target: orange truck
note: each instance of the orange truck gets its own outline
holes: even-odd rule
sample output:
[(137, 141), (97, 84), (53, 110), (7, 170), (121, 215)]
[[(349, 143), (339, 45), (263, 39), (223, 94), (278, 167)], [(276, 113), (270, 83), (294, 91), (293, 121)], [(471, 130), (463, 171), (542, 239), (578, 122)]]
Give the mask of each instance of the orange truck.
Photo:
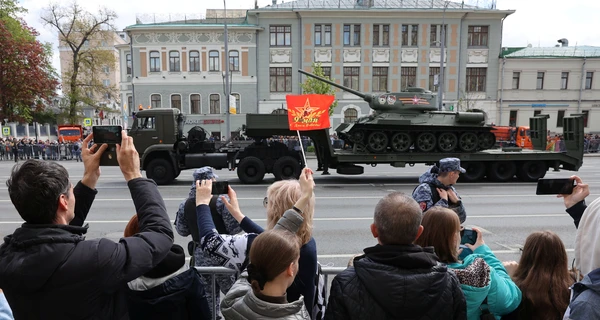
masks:
[(530, 128), (526, 126), (513, 127), (507, 126), (494, 126), (492, 130), (496, 137), (496, 140), (501, 143), (503, 142), (508, 143), (509, 146), (515, 146), (520, 147), (524, 149), (533, 149), (533, 146), (530, 135)]
[(80, 125), (66, 124), (68, 125), (58, 125), (58, 142), (76, 142), (80, 139), (83, 139), (83, 127)]

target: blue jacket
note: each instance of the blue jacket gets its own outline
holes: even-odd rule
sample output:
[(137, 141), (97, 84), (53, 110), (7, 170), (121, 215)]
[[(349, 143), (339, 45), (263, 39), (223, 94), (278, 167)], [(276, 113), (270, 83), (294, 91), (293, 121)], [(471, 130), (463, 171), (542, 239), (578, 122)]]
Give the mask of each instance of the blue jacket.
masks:
[(585, 319), (600, 319), (600, 268), (594, 270), (585, 276), (583, 280), (573, 285), (572, 290), (572, 299), (568, 309), (567, 310), (564, 319), (582, 320)]
[(482, 258), (490, 268), (489, 280), (488, 285), (481, 287), (476, 287), (464, 284), (461, 280), (461, 286), (467, 302), (467, 319), (472, 320), (476, 320), (480, 319), (481, 311), (480, 307), (486, 298), (489, 311), (499, 319), (503, 315), (510, 313), (518, 307), (521, 301), (522, 295), (520, 290), (507, 273), (501, 262), (497, 259), (491, 250), (487, 245), (482, 245), (475, 250), (473, 254), (469, 255), (460, 263), (452, 263), (447, 266), (452, 269), (465, 269), (471, 265), (477, 258)]

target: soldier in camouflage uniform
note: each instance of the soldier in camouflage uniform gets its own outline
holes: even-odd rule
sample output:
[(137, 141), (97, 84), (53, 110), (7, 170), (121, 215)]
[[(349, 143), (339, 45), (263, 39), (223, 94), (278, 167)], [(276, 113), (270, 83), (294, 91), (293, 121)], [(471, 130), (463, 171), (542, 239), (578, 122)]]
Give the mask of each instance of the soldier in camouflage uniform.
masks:
[(438, 165), (434, 165), (430, 170), (422, 175), (419, 179), (420, 185), (414, 189), (412, 196), (419, 205), (424, 213), (433, 206), (439, 206), (451, 209), (457, 213), (461, 224), (466, 220), (466, 212), (461, 200), (454, 187), (461, 173), (467, 172), (460, 165), (460, 159), (456, 158), (445, 158), (440, 160)]
[[(193, 175), (194, 181), (190, 190), (188, 197), (182, 201), (177, 212), (175, 222), (175, 228), (179, 235), (186, 237), (191, 235), (190, 228), (185, 218), (184, 208), (188, 199), (195, 199), (196, 193), (196, 188), (195, 181), (200, 180), (217, 179), (218, 177), (213, 171), (212, 167), (202, 167), (194, 171)], [(219, 197), (216, 203), (216, 209), (222, 217), (226, 228), (229, 234), (239, 234), (242, 230), (239, 224), (231, 215), (223, 202)], [(227, 293), (236, 280), (236, 275), (225, 275), (216, 277), (217, 285), (215, 289), (217, 302), (217, 312), (219, 309), (219, 291)], [(197, 243), (194, 252), (194, 257), (195, 267), (210, 266), (214, 266)], [(210, 275), (205, 276), (201, 274), (201, 278), (205, 287), (205, 293), (212, 313), (212, 296), (211, 279)], [(224, 195), (229, 200), (228, 195)]]

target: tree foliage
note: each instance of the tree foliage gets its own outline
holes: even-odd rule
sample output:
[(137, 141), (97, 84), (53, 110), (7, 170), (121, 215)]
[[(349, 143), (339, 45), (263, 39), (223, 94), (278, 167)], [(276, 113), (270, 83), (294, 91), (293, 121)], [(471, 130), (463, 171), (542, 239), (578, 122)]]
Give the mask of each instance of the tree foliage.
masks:
[[(302, 88), (304, 94), (317, 94), (334, 95), (335, 97), (336, 89), (331, 85), (314, 78), (307, 77), (305, 81), (301, 84)], [(313, 63), (312, 67), (314, 75), (333, 81), (330, 77), (326, 76), (325, 75), (321, 65), (321, 63)], [(330, 117), (334, 112), (334, 110), (337, 106), (338, 102), (336, 99), (329, 108), (329, 113)]]
[(54, 95), (59, 83), (51, 63), (51, 48), (35, 40), (38, 33), (21, 19), (14, 15), (24, 11), (17, 7), (14, 1), (0, 0), (0, 119), (8, 119), (9, 121), (30, 122), (33, 118), (34, 113), (43, 111), (45, 107), (51, 103), (51, 99)]
[(65, 122), (74, 123), (79, 123), (82, 119), (81, 111), (83, 106), (90, 106), (98, 110), (102, 104), (98, 101), (110, 97), (118, 97), (118, 91), (115, 85), (105, 86), (103, 80), (107, 77), (103, 69), (115, 70), (117, 59), (113, 50), (104, 46), (114, 43), (115, 32), (114, 21), (117, 17), (116, 12), (102, 7), (96, 14), (89, 13), (75, 1), (67, 5), (51, 4), (44, 9), (41, 19), (43, 24), (50, 27), (58, 32), (60, 46), (68, 50), (70, 61), (69, 65), (63, 66), (62, 75), (63, 91), (65, 95), (67, 104), (63, 111)]

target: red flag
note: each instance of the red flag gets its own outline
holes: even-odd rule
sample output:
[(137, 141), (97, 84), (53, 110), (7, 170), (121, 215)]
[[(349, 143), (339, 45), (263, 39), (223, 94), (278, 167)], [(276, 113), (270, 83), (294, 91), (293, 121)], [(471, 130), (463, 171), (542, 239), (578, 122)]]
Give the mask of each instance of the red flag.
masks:
[(99, 114), (100, 119), (103, 120), (104, 118), (104, 114), (102, 110), (101, 110)]
[(336, 98), (330, 95), (309, 94), (307, 95), (287, 95), (286, 98), (288, 109), (288, 118), (290, 130), (306, 131), (313, 130), (326, 129), (330, 127), (329, 108)]

